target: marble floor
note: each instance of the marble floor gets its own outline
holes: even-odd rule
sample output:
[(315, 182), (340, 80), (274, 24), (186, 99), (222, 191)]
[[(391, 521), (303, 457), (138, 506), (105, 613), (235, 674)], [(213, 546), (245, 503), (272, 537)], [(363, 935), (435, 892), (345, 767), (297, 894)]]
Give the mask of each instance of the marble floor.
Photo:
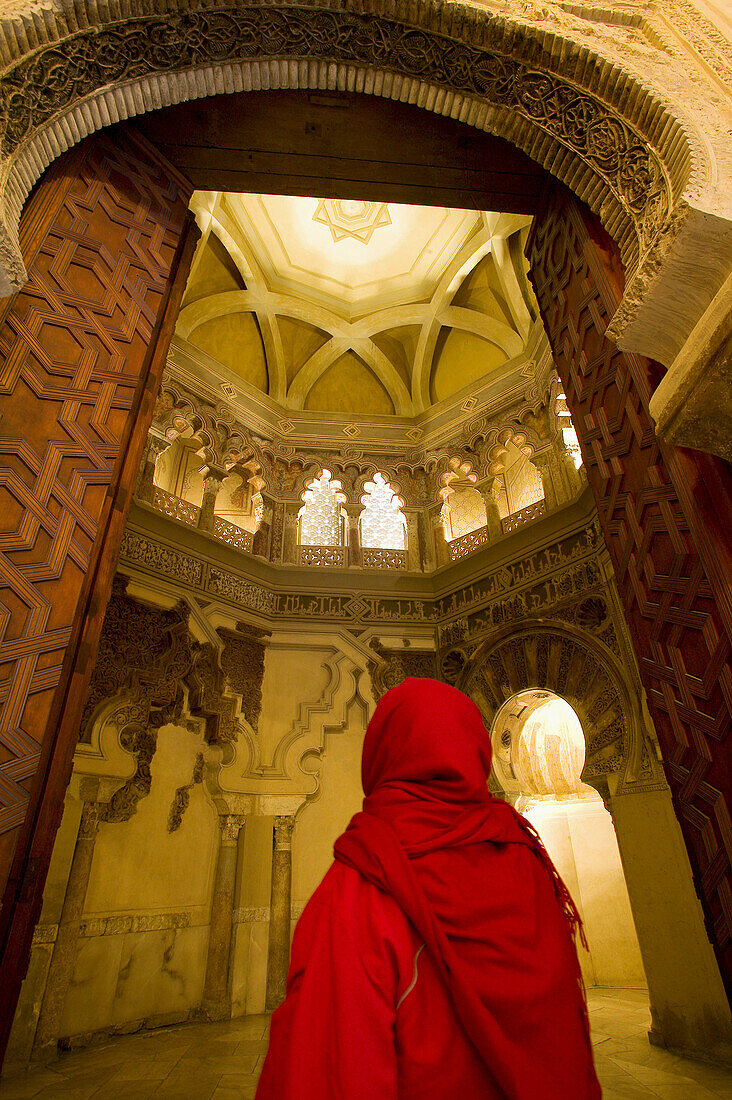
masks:
[[(119, 1100), (252, 1100), (267, 1045), (268, 1016), (252, 1016), (218, 1024), (193, 1024), (125, 1037), (88, 1049), (61, 1055), (52, 1067), (40, 1068), (0, 1083), (0, 1100), (99, 1100), (110, 1097)], [(732, 1100), (732, 1071), (695, 1062), (649, 1046), (646, 1036), (649, 1018), (647, 995), (639, 990), (590, 989), (588, 996), (597, 1064), (605, 1100)]]

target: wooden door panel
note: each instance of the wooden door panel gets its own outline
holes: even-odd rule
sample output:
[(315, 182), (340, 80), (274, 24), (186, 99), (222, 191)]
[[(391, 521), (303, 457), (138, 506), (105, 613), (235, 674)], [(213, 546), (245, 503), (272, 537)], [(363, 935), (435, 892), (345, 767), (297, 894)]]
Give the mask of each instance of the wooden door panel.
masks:
[(113, 138), (101, 132), (58, 160), (43, 177), (27, 203), (21, 225), (21, 244), (30, 278), (23, 290), (0, 305), (0, 854), (0, 887), (9, 873), (0, 920), (0, 983), (3, 989), (0, 1044), (12, 1018), (15, 996), (23, 973), (71, 765), (80, 714), (137, 471), (194, 242), (187, 181), (130, 128), (116, 128)]
[(732, 574), (730, 555), (730, 477), (723, 461), (667, 446), (656, 436), (648, 402), (664, 368), (644, 357), (622, 352), (604, 333), (621, 297), (623, 275), (614, 245), (591, 213), (563, 188), (555, 187), (538, 217), (527, 249), (531, 263), (531, 276), (579, 440), (623, 602), (674, 800), (713, 941), (728, 988), (732, 982), (732, 866), (730, 731), (732, 724)]

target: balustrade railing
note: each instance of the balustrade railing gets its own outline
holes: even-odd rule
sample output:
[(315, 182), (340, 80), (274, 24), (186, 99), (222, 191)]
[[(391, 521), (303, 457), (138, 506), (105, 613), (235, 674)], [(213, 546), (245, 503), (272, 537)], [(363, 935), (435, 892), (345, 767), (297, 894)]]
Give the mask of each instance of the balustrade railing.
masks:
[(300, 565), (315, 566), (327, 566), (346, 567), (346, 547), (308, 546), (300, 545), (298, 560)]
[(476, 551), (481, 548), (489, 544), (489, 535), (487, 525), (457, 538), (451, 541), (449, 545), (450, 556), (451, 560), (456, 560)]
[(252, 532), (243, 529), (229, 522), (218, 516), (214, 516), (213, 531), (213, 536), (240, 550), (251, 552), (253, 541), (253, 536)]
[(152, 504), (155, 508), (171, 518), (193, 527), (197, 526), (200, 509), (199, 507), (156, 486), (154, 490)]
[(362, 567), (368, 569), (407, 569), (407, 554), (406, 550), (377, 548), (362, 548)]
[(530, 523), (544, 516), (546, 512), (546, 504), (544, 498), (521, 510), (506, 517), (502, 521), (502, 529), (504, 534), (509, 534)]

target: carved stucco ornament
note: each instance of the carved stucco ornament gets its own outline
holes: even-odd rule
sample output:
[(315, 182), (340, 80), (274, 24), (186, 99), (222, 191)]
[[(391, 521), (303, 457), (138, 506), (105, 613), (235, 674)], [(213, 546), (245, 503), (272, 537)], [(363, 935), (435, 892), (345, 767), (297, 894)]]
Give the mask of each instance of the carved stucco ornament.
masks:
[[(650, 144), (623, 116), (599, 97), (557, 74), (485, 45), (475, 45), (432, 28), (383, 15), (302, 5), (253, 4), (155, 15), (84, 27), (64, 40), (48, 45), (23, 58), (6, 72), (0, 90), (0, 141), (4, 157), (14, 152), (40, 128), (98, 90), (155, 75), (258, 58), (344, 62), (395, 73), (472, 96), (494, 106), (516, 112), (572, 150), (605, 182), (635, 224), (641, 244), (654, 236), (665, 223), (672, 207), (671, 185), (662, 162)], [(426, 8), (425, 23), (433, 12)]]

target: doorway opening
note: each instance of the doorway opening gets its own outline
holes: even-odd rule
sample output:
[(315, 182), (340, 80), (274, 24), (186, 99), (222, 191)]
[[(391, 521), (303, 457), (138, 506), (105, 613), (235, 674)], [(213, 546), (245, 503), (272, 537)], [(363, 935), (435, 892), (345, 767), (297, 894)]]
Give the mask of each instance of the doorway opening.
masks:
[(549, 690), (527, 690), (511, 697), (496, 715), (491, 732), (493, 748), (493, 777), (503, 794), (534, 826), (581, 912), (590, 951), (578, 951), (586, 986), (645, 988), (646, 979), (612, 819), (597, 791), (581, 780), (585, 757), (585, 738), (579, 717), (568, 702)]

